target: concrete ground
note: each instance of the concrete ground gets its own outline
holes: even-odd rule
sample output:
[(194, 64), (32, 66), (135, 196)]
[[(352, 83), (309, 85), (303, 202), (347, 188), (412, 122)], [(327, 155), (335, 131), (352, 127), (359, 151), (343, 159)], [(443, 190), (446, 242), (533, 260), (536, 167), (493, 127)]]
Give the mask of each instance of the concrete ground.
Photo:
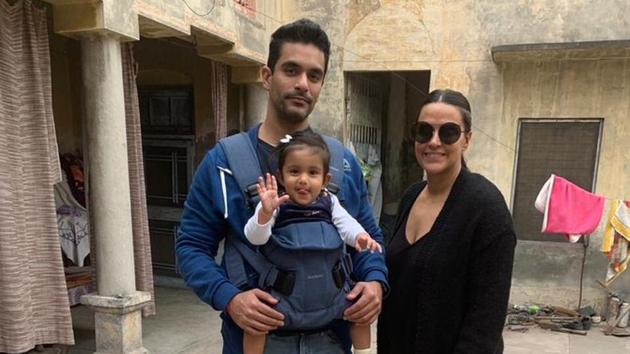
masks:
[[(143, 338), (145, 347), (153, 354), (213, 354), (221, 352), (220, 317), (209, 306), (199, 300), (192, 291), (184, 289), (156, 287), (157, 315), (143, 319)], [(599, 329), (595, 327), (585, 336), (567, 334), (548, 331), (533, 327), (526, 333), (504, 331), (505, 354), (550, 353), (592, 354), (596, 353), (615, 354), (630, 354), (630, 337), (622, 338), (603, 335)], [(90, 354), (94, 352), (94, 338), (92, 314), (85, 306), (79, 306), (72, 309), (76, 345), (66, 352), (73, 354)]]
[(547, 353), (593, 354), (597, 353), (608, 354), (626, 354), (630, 353), (630, 337), (623, 338), (611, 336), (605, 336), (598, 327), (593, 327), (586, 336), (562, 333), (545, 330), (535, 327), (524, 333), (504, 331), (505, 350), (504, 354)]

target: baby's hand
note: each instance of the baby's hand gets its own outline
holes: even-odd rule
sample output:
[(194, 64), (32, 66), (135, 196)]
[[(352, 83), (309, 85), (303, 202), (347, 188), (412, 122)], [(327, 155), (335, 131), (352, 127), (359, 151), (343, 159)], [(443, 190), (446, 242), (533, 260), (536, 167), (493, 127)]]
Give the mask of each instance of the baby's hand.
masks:
[(257, 191), (261, 201), (262, 207), (260, 210), (258, 224), (266, 224), (271, 218), (275, 210), (281, 205), (288, 201), (289, 197), (288, 195), (278, 196), (278, 188), (276, 178), (267, 172), (266, 176), (266, 180), (261, 176), (258, 181), (257, 187)]
[(355, 244), (355, 249), (360, 252), (365, 251), (363, 250), (368, 250), (372, 253), (377, 252), (382, 253), (382, 249), (380, 245), (366, 233), (362, 233), (357, 236)]

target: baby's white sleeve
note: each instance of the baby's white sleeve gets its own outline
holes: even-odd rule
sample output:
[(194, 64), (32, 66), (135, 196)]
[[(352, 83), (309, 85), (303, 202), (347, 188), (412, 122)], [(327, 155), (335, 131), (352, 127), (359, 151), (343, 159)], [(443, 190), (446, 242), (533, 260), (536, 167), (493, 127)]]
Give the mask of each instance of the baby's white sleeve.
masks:
[(258, 223), (258, 215), (263, 205), (259, 202), (256, 208), (253, 216), (249, 219), (244, 228), (244, 232), (246, 237), (248, 241), (254, 245), (262, 245), (266, 244), (269, 239), (271, 235), (271, 231), (276, 219), (277, 213), (277, 209), (273, 214), (271, 219), (267, 223), (262, 225)]
[(332, 220), (340, 235), (344, 243), (353, 247), (355, 246), (357, 236), (362, 233), (366, 233), (365, 229), (350, 215), (340, 203), (336, 195), (330, 194), (332, 202)]

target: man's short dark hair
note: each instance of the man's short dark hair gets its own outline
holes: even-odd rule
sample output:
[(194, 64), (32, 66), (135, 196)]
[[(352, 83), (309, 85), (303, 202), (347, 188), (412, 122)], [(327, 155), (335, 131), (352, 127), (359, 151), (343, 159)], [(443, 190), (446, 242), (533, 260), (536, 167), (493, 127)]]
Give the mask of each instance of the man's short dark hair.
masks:
[(327, 70), (330, 52), (330, 42), (326, 33), (318, 24), (308, 19), (303, 19), (281, 26), (272, 34), (269, 46), (269, 53), (267, 65), (273, 73), (276, 64), (280, 56), (282, 47), (286, 43), (297, 43), (312, 44), (318, 48), (324, 53), (325, 61), (324, 74)]

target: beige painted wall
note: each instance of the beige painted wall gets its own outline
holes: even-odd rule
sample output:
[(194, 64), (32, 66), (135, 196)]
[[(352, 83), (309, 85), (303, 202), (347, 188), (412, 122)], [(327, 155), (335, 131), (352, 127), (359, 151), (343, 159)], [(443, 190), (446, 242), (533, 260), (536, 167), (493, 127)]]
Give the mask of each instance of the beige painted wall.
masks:
[[(630, 59), (622, 60), (556, 61), (547, 62), (519, 63), (506, 64), (502, 72), (504, 89), (503, 114), (505, 118), (501, 125), (506, 138), (511, 134), (514, 140), (519, 118), (604, 118), (604, 124), (597, 176), (596, 192), (611, 197), (626, 198), (630, 197), (630, 191), (619, 187), (630, 185), (630, 151), (622, 143), (630, 138)], [(514, 161), (508, 160), (507, 164), (512, 165)]]
[(503, 80), (498, 66), (491, 60), (490, 47), (507, 44), (625, 39), (630, 38), (630, 3), (611, 0), (596, 3), (585, 0), (562, 1), (536, 0), (522, 3), (506, 0), (489, 2), (469, 0), (452, 1), (424, 0), (411, 1), (403, 0), (349, 2), (339, 0), (331, 1), (284, 2), (282, 10), (285, 22), (305, 16), (318, 21), (327, 30), (333, 44), (333, 53), (331, 57), (331, 71), (327, 77), (319, 104), (314, 114), (314, 124), (330, 126), (333, 134), (343, 135), (344, 104), (340, 94), (343, 90), (343, 71), (431, 70), (431, 89), (449, 87), (464, 92), (470, 100), (473, 108), (474, 139), (468, 158), (473, 169), (482, 172), (495, 181), (504, 194), (509, 197), (512, 179), (511, 168), (515, 144), (515, 131), (501, 124), (506, 118), (502, 111)]
[(248, 128), (260, 122), (264, 119), (266, 113), (268, 98), (268, 94), (261, 84), (249, 84), (245, 86), (245, 127)]
[(345, 110), (344, 95), (344, 75), (342, 67), (343, 61), (343, 53), (337, 46), (344, 42), (345, 22), (343, 1), (296, 1), (286, 0), (282, 2), (281, 12), (283, 16), (282, 21), (286, 23), (302, 18), (308, 18), (320, 24), (327, 32), (332, 43), (331, 54), (323, 88), (320, 94), (319, 101), (310, 118), (311, 124), (324, 133), (342, 138), (345, 130), (344, 122)]
[(207, 45), (214, 46), (232, 43), (233, 46), (225, 56), (225, 60), (239, 59), (243, 63), (250, 60), (250, 65), (254, 62), (262, 62), (266, 57), (266, 45), (270, 30), (278, 26), (275, 19), (279, 18), (277, 1), (260, 0), (256, 1), (256, 11), (244, 11), (242, 7), (232, 0), (207, 1), (203, 0), (190, 0), (186, 1), (187, 7), (183, 2), (168, 0), (135, 0), (134, 7), (140, 17), (140, 32), (149, 37), (178, 36), (184, 37), (193, 36), (192, 40), (199, 45)]
[[(511, 134), (515, 140), (519, 118), (604, 118), (603, 129), (597, 174), (596, 193), (612, 198), (628, 199), (630, 195), (630, 165), (630, 152), (623, 142), (630, 141), (630, 64), (630, 59), (613, 60), (561, 61), (507, 63), (503, 65), (503, 118), (501, 130), (506, 138)], [(558, 246), (566, 249), (551, 252), (549, 243), (519, 244), (524, 258), (517, 258), (512, 298), (514, 302), (524, 302), (528, 297), (553, 298), (559, 292), (565, 292), (566, 306), (576, 306), (580, 263), (582, 258), (582, 247), (578, 245), (572, 249), (570, 245)], [(603, 280), (607, 260), (599, 250), (602, 242), (604, 222), (599, 229), (591, 235), (584, 281), (586, 303), (603, 303), (602, 292), (595, 280)], [(612, 290), (630, 292), (630, 274), (624, 274), (612, 285)], [(547, 265), (536, 260), (540, 255), (555, 257), (558, 261)], [(510, 167), (514, 164), (513, 160), (500, 161), (502, 166)], [(530, 254), (525, 248), (538, 250)], [(534, 271), (536, 262), (541, 269)]]

